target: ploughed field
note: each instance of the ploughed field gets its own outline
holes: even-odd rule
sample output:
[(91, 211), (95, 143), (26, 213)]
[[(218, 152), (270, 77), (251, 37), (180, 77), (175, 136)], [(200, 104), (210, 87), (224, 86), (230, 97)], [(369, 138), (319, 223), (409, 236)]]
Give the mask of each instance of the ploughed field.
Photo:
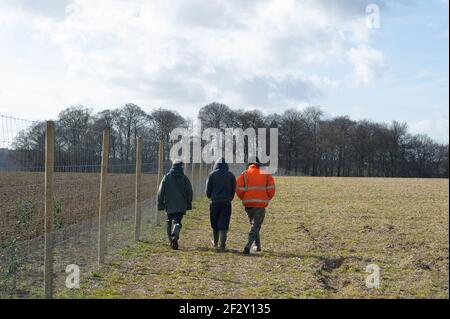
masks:
[[(249, 228), (245, 213), (239, 201), (235, 198), (227, 253), (219, 253), (210, 247), (209, 202), (204, 198), (195, 202), (194, 209), (184, 219), (179, 251), (173, 251), (168, 247), (164, 227), (154, 228), (148, 240), (123, 248), (108, 264), (97, 271), (82, 275), (80, 290), (60, 289), (55, 297), (134, 298), (373, 298), (448, 298), (449, 240), (448, 179), (323, 178), (301, 177), (276, 177), (277, 193), (267, 212), (262, 231), (262, 252), (246, 256), (241, 253)], [(366, 266), (374, 264), (380, 267), (380, 287), (371, 289), (366, 286)]]
[[(44, 174), (29, 172), (0, 172), (0, 244), (9, 238), (15, 238), (20, 241), (34, 238), (41, 235), (43, 230), (44, 200)], [(97, 216), (98, 211), (100, 178), (98, 173), (54, 173), (54, 222), (56, 228), (63, 228)], [(135, 200), (135, 176), (131, 174), (110, 174), (108, 180), (107, 211), (111, 212), (133, 204)], [(143, 174), (142, 180), (143, 188), (143, 199), (154, 198), (156, 191), (157, 176), (153, 174)]]

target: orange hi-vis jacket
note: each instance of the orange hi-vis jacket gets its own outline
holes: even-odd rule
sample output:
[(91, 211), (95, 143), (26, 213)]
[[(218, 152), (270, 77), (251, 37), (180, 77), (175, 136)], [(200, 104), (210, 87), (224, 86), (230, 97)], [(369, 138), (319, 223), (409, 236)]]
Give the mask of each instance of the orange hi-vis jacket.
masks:
[(274, 180), (271, 174), (265, 174), (260, 172), (260, 168), (256, 165), (253, 164), (237, 178), (236, 192), (237, 196), (241, 199), (244, 206), (247, 207), (267, 207), (270, 201), (275, 196), (275, 185)]

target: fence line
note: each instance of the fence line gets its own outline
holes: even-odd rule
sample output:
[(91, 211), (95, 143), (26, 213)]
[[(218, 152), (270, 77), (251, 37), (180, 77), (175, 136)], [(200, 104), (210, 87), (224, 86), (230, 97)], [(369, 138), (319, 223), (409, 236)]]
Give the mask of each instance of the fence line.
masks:
[[(156, 194), (159, 183), (170, 164), (165, 158), (164, 141), (154, 141), (137, 138), (134, 163), (111, 152), (111, 144), (107, 145), (110, 139), (102, 132), (91, 130), (87, 132), (77, 129), (59, 129), (50, 123), (36, 122), (1, 116), (0, 141), (5, 141), (0, 148), (0, 188), (1, 192), (0, 221), (0, 297), (33, 298), (49, 298), (65, 288), (65, 270), (67, 265), (76, 263), (82, 270), (82, 276), (94, 269), (99, 263), (108, 262), (116, 250), (139, 239), (150, 238), (157, 224), (161, 224), (161, 217), (156, 208)], [(186, 166), (186, 175), (190, 178), (198, 198), (204, 189), (206, 172), (200, 173), (200, 165)], [(152, 150), (157, 152), (156, 156), (149, 154)], [(53, 153), (53, 159), (48, 155)]]
[[(144, 139), (138, 136), (130, 154), (125, 154), (120, 150), (113, 150), (111, 134), (106, 131), (58, 128), (56, 123), (23, 120), (1, 115), (0, 120), (0, 141), (6, 141), (0, 145), (0, 262), (0, 297), (32, 298), (50, 298), (65, 288), (65, 270), (68, 265), (75, 264), (81, 268), (83, 276), (102, 264), (109, 262), (117, 249), (136, 241), (151, 238), (156, 226), (161, 225), (161, 215), (157, 208), (157, 189), (164, 175), (170, 167), (164, 141)], [(192, 184), (195, 199), (204, 195), (207, 177), (213, 165), (205, 163), (192, 163), (185, 166), (185, 172)], [(230, 169), (237, 175), (242, 171), (243, 165), (230, 165)]]

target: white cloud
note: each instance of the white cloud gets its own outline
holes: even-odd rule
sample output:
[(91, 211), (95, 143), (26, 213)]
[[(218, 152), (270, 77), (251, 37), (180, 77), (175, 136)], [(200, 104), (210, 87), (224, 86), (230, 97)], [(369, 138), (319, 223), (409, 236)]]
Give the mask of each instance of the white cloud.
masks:
[(385, 70), (385, 59), (383, 53), (370, 47), (366, 46), (358, 46), (360, 47), (351, 48), (348, 52), (348, 56), (349, 60), (353, 65), (354, 69), (354, 73), (353, 77), (354, 83), (358, 86), (367, 86), (372, 84), (380, 78), (383, 74)]
[[(36, 14), (36, 6), (24, 1), (10, 2), (0, 10), (0, 25), (5, 27), (0, 37), (12, 37), (26, 29), (27, 33), (21, 35), (22, 39), (12, 44), (18, 51), (18, 59), (5, 55), (11, 44), (0, 45), (1, 63), (5, 65), (0, 83), (7, 93), (0, 93), (0, 103), (20, 106), (33, 96), (33, 102), (44, 108), (60, 109), (69, 104), (85, 103), (97, 108), (112, 107), (131, 101), (146, 107), (155, 106), (180, 107), (188, 114), (203, 104), (215, 100), (241, 107), (260, 107), (268, 109), (293, 106), (325, 94), (344, 80), (337, 76), (311, 71), (316, 68), (350, 61), (354, 67), (357, 83), (370, 86), (381, 74), (384, 61), (383, 54), (367, 46), (370, 41), (370, 31), (364, 24), (365, 4), (369, 1), (355, 0), (340, 2), (319, 1), (273, 0), (251, 1), (240, 0), (228, 1), (179, 0), (171, 1), (74, 0), (65, 5), (50, 6), (48, 2), (42, 1)], [(21, 55), (26, 55), (21, 49), (37, 51), (36, 47), (28, 47), (30, 38), (35, 39), (35, 46), (43, 47), (41, 56), (25, 68), (17, 68), (22, 62)], [(46, 70), (39, 69), (39, 63), (49, 64)]]
[(425, 119), (410, 125), (410, 132), (417, 134), (426, 134), (435, 140), (444, 143), (449, 143), (449, 120), (447, 116), (447, 118), (429, 119)]

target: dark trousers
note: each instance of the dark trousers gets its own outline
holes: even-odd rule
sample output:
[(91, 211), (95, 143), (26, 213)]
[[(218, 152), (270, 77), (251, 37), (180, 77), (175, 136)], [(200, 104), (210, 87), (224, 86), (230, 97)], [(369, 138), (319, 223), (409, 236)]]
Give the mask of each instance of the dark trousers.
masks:
[(229, 228), (230, 221), (232, 210), (231, 203), (228, 201), (219, 201), (210, 203), (210, 220), (212, 229), (216, 231), (227, 231)]
[(265, 216), (265, 208), (253, 207), (247, 207), (245, 209), (249, 219), (249, 221), (251, 225), (251, 229), (248, 236), (248, 241), (247, 246), (250, 247), (254, 242), (256, 246), (261, 247), (260, 234), (260, 230), (264, 220)]
[(170, 240), (174, 237), (177, 239), (179, 239), (182, 223), (181, 222), (185, 214), (181, 213), (167, 213), (167, 221), (166, 219), (167, 225), (167, 234)]

